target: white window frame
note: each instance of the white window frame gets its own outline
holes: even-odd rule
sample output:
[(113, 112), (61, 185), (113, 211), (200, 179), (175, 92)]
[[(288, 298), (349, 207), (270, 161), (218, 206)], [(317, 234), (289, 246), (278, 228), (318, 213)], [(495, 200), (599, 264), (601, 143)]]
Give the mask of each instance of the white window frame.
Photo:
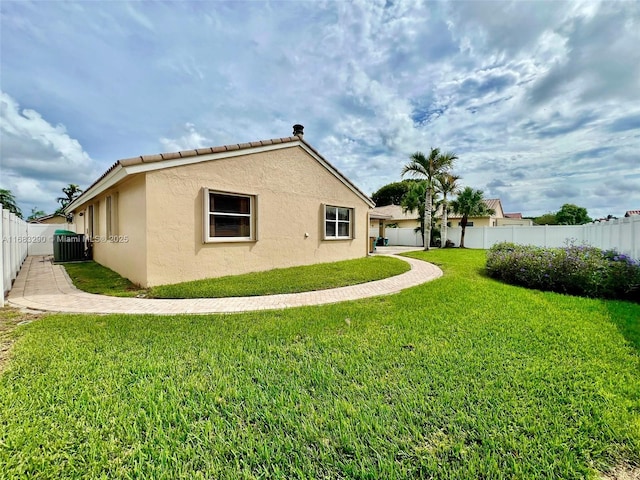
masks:
[[(323, 226), (324, 240), (349, 240), (354, 238), (354, 224), (355, 208), (333, 205), (324, 205), (323, 212)], [(327, 220), (327, 209), (335, 209), (336, 213), (334, 222), (336, 235), (327, 235), (327, 223), (331, 220)], [(348, 223), (349, 227), (349, 232), (347, 236), (341, 236), (338, 234), (339, 230), (339, 223)], [(346, 209), (349, 213), (349, 221), (338, 220), (338, 209)]]
[[(203, 239), (204, 243), (218, 243), (241, 242), (254, 242), (257, 240), (256, 227), (257, 196), (252, 194), (222, 191), (205, 188), (203, 190)], [(240, 217), (250, 218), (250, 235), (245, 237), (212, 237), (210, 230), (210, 220), (213, 215)], [(217, 194), (221, 195), (248, 198), (250, 202), (249, 207), (249, 214), (218, 213), (210, 211), (210, 195)]]

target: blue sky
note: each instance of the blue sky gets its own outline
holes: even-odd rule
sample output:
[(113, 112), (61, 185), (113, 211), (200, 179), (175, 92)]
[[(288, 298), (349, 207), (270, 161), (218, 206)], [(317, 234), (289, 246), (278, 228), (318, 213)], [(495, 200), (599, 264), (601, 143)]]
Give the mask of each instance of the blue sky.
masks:
[(34, 206), (51, 213), (64, 185), (77, 182), (83, 189), (118, 159), (147, 154), (289, 136), (294, 122), (305, 125), (305, 139), (368, 194), (398, 179), (412, 152), (437, 147), (459, 155), (455, 170), (463, 184), (484, 190), (486, 198), (501, 198), (505, 211), (534, 215), (557, 210), (566, 202), (586, 207), (591, 216), (624, 215), (625, 210), (640, 209), (640, 31), (640, 2), (624, 1), (551, 2), (535, 1), (501, 2), (340, 1), (128, 2), (123, 1), (37, 2), (3, 0), (0, 4), (1, 130), (0, 187), (12, 190), (26, 216)]

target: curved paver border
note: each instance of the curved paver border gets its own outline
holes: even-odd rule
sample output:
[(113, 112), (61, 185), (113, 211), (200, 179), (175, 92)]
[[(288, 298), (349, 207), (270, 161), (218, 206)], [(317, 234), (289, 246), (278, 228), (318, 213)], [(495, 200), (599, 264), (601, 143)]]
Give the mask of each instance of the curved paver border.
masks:
[(436, 266), (425, 261), (394, 255), (389, 255), (409, 263), (412, 267), (408, 272), (384, 279), (355, 285), (331, 289), (298, 293), (247, 297), (208, 298), (192, 299), (154, 299), (115, 297), (86, 293), (75, 288), (62, 265), (55, 265), (46, 257), (28, 257), (9, 294), (8, 303), (15, 307), (27, 309), (54, 312), (104, 314), (114, 313), (166, 315), (228, 313), (281, 309), (304, 306), (329, 304), (396, 293), (407, 288), (425, 283), (442, 276), (442, 271)]

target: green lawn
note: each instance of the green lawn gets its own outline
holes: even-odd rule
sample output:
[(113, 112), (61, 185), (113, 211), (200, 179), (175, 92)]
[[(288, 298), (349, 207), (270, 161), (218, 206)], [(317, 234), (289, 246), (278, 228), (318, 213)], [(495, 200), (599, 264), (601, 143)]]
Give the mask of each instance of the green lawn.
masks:
[(150, 289), (149, 296), (156, 298), (193, 298), (255, 296), (312, 291), (353, 285), (386, 278), (403, 273), (411, 269), (407, 262), (395, 258), (382, 256), (372, 256), (352, 260), (278, 269), (256, 273), (208, 279), (154, 287)]
[(123, 297), (132, 297), (141, 294), (146, 294), (146, 290), (141, 289), (115, 272), (93, 261), (88, 262), (68, 263), (63, 264), (64, 267), (76, 288), (90, 293)]
[(395, 258), (379, 256), (373, 256), (345, 261), (279, 269), (242, 275), (215, 278), (154, 287), (147, 290), (140, 289), (114, 271), (94, 262), (73, 263), (64, 265), (75, 286), (90, 293), (119, 296), (134, 296), (142, 294), (150, 298), (213, 298), (266, 295), (302, 292), (341, 287), (382, 279), (403, 273), (410, 269), (409, 264)]
[(0, 377), (0, 478), (287, 478), (442, 478), (453, 479), (500, 478), (593, 478), (619, 464), (636, 468), (640, 463), (640, 305), (624, 302), (593, 300), (527, 290), (499, 283), (483, 276), (484, 252), (454, 249), (411, 254), (442, 266), (443, 278), (392, 296), (325, 306), (231, 315), (158, 317), (117, 315), (101, 316), (51, 315), (17, 329), (11, 358)]

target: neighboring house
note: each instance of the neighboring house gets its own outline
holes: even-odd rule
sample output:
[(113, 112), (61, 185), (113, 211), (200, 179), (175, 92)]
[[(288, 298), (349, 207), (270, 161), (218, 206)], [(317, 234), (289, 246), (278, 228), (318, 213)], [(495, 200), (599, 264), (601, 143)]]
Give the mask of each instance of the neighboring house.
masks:
[[(487, 207), (494, 210), (494, 214), (480, 217), (469, 217), (468, 220), (467, 227), (483, 227), (487, 226), (492, 227), (499, 225), (498, 220), (504, 221), (505, 217), (500, 199), (485, 199), (484, 201)], [(448, 226), (453, 227), (461, 226), (462, 216), (452, 213), (448, 214)]]
[(530, 219), (523, 218), (521, 213), (504, 213), (504, 218), (496, 218), (496, 226), (532, 226), (534, 222)]
[(369, 215), (370, 229), (370, 236), (377, 237), (384, 237), (385, 227), (385, 222), (390, 220), (392, 217), (386, 214), (378, 213), (375, 208), (370, 211)]
[(50, 214), (52, 215), (47, 215), (29, 220), (28, 224), (29, 223), (38, 224), (67, 224), (67, 219), (65, 215), (59, 214)]
[(163, 154), (142, 156), (118, 161), (66, 208), (66, 212), (73, 215), (75, 231), (93, 237), (93, 259), (144, 287), (286, 267), (357, 258), (367, 256), (369, 211), (374, 205), (369, 198), (304, 140), (302, 126), (296, 125), (291, 137)]
[(386, 205), (388, 206), (377, 207), (371, 210), (370, 215), (370, 235), (376, 237), (384, 238), (387, 245), (413, 246), (422, 246), (422, 237), (421, 233), (416, 233), (416, 228), (420, 226), (420, 223), (417, 211), (404, 211), (403, 207), (396, 205)]
[[(411, 212), (404, 212), (402, 207), (397, 205), (387, 205), (389, 206), (377, 207), (371, 210), (371, 216), (370, 227), (372, 234), (375, 227), (379, 229), (379, 236), (384, 237), (383, 233), (385, 229), (390, 227), (405, 228), (418, 228), (420, 223), (417, 211)], [(500, 199), (485, 199), (484, 201), (487, 207), (494, 210), (495, 213), (489, 216), (477, 217), (469, 217), (467, 227), (498, 226), (531, 226), (533, 223), (531, 219), (523, 219), (521, 213), (504, 213)], [(448, 213), (448, 227), (456, 227), (460, 226), (461, 220), (461, 216), (453, 213)], [(436, 225), (440, 224), (442, 212), (440, 208), (436, 214)]]
[(633, 215), (640, 215), (640, 210), (630, 210), (625, 213), (625, 217), (629, 217)]
[[(410, 244), (405, 241), (397, 242), (396, 236), (390, 232), (389, 228), (408, 229), (413, 230), (420, 227), (420, 223), (417, 211), (411, 212), (404, 212), (402, 207), (397, 205), (389, 205), (372, 209), (370, 216), (370, 234), (391, 239), (389, 244)], [(529, 219), (523, 219), (520, 213), (504, 214), (500, 199), (484, 199), (488, 208), (492, 209), (496, 212), (490, 216), (476, 217), (469, 217), (467, 227), (500, 226), (531, 226), (533, 222)], [(449, 212), (448, 221), (448, 227), (459, 227), (461, 222), (461, 216)], [(436, 214), (436, 225), (440, 225), (442, 212), (440, 208)]]
[(370, 228), (380, 228), (380, 236), (384, 237), (383, 233), (385, 227), (398, 228), (415, 228), (420, 226), (419, 216), (417, 210), (412, 212), (408, 211), (405, 212), (402, 206), (392, 204), (385, 206), (373, 208), (370, 213), (371, 220), (370, 223)]

